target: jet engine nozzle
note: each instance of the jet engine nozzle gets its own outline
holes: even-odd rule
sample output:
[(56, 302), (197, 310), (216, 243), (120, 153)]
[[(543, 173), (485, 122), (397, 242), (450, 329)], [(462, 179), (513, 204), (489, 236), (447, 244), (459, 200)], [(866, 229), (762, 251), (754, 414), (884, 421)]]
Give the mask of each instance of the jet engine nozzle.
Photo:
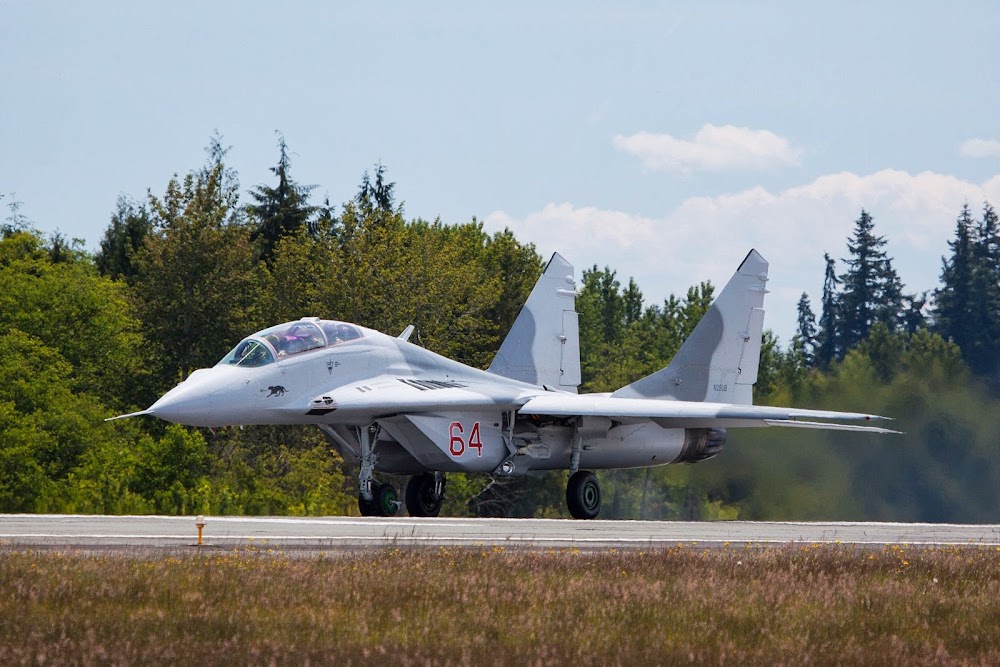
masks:
[(724, 449), (728, 436), (726, 429), (722, 428), (705, 428), (701, 429), (685, 429), (684, 443), (680, 453), (673, 463), (695, 463), (709, 459), (717, 455)]

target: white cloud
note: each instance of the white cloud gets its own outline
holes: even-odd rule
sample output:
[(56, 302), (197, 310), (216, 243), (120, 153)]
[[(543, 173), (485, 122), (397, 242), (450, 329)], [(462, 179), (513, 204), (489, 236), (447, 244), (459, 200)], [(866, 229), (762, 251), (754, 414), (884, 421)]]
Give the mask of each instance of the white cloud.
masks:
[(546, 246), (551, 245), (582, 244), (594, 247), (613, 247), (625, 250), (654, 241), (659, 221), (619, 211), (603, 210), (592, 207), (575, 207), (569, 203), (555, 204), (549, 203), (540, 211), (532, 213), (521, 219), (515, 219), (501, 211), (491, 213), (486, 220), (491, 229), (501, 229), (505, 227), (527, 234), (529, 239), (543, 239)]
[(676, 138), (669, 134), (659, 134), (640, 132), (629, 136), (617, 135), (613, 138), (614, 147), (639, 158), (647, 168), (683, 171), (701, 170), (760, 169), (783, 165), (798, 165), (802, 150), (791, 146), (788, 140), (766, 130), (753, 130), (730, 125), (720, 126), (705, 124), (690, 141)]
[(909, 292), (922, 292), (938, 285), (941, 256), (946, 253), (960, 209), (967, 201), (977, 214), (984, 199), (1000, 206), (1000, 174), (979, 185), (933, 171), (915, 174), (889, 169), (866, 175), (845, 172), (822, 176), (809, 183), (775, 192), (759, 187), (715, 197), (690, 197), (660, 216), (650, 217), (628, 212), (575, 206), (569, 203), (548, 204), (540, 211), (517, 217), (499, 210), (487, 216), (484, 223), (489, 231), (510, 227), (522, 241), (534, 242), (543, 256), (558, 250), (576, 265), (578, 271), (595, 264), (615, 268), (623, 281), (634, 275), (649, 302), (658, 302), (670, 294), (682, 295), (690, 285), (709, 279), (720, 289), (749, 249), (755, 246), (771, 263), (767, 324), (786, 342), (794, 331), (797, 300), (803, 291), (809, 293), (818, 314), (824, 251), (839, 259), (846, 255), (846, 242), (863, 207), (875, 217), (876, 233), (887, 237), (887, 249)]
[(1000, 157), (1000, 141), (991, 139), (972, 138), (962, 143), (959, 148), (960, 156), (973, 158)]

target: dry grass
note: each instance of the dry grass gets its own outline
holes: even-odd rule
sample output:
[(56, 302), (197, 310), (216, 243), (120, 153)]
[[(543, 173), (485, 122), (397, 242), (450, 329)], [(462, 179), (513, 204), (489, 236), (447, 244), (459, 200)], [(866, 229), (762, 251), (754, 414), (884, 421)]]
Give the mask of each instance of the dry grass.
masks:
[(709, 552), (690, 545), (667, 550), (614, 552), (469, 550), (461, 549), (367, 551), (333, 557), (290, 557), (260, 550), (164, 557), (0, 552), (0, 664), (316, 664), (673, 664), (690, 662), (720, 664), (1000, 664), (1000, 551), (995, 548), (883, 549), (808, 546), (758, 549), (731, 546)]

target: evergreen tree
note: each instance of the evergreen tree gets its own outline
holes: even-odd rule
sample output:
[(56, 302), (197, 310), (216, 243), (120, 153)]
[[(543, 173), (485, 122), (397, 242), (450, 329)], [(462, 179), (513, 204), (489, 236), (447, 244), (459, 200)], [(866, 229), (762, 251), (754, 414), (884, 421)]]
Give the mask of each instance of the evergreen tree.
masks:
[(386, 182), (384, 165), (378, 163), (375, 169), (375, 179), (373, 184), (367, 171), (364, 172), (361, 185), (354, 201), (365, 217), (375, 210), (384, 213), (392, 213), (395, 199), (395, 182)]
[(820, 368), (828, 368), (832, 362), (839, 358), (841, 348), (840, 343), (840, 314), (838, 288), (840, 282), (835, 269), (835, 262), (828, 253), (824, 253), (825, 269), (822, 299), (822, 308), (817, 339), (815, 362)]
[(1000, 284), (1000, 226), (996, 212), (989, 203), (985, 203), (982, 220), (976, 226), (974, 244), (972, 253), (973, 259), (971, 298), (969, 318), (971, 332), (968, 349), (962, 348), (967, 361), (974, 372), (990, 379), (995, 383), (1000, 382), (996, 374), (1000, 367)]
[(23, 203), (16, 199), (15, 193), (11, 193), (10, 200), (7, 204), (9, 212), (4, 224), (0, 225), (0, 237), (7, 238), (17, 233), (31, 230), (31, 224), (27, 217), (22, 213)]
[(57, 230), (49, 236), (48, 251), (50, 261), (54, 264), (69, 262), (73, 259), (74, 252), (73, 247), (62, 233)]
[(152, 228), (152, 224), (146, 207), (136, 203), (124, 196), (120, 196), (109, 226), (105, 231), (99, 250), (95, 258), (95, 263), (100, 273), (115, 279), (120, 278), (131, 279), (138, 271), (137, 256)]
[(279, 164), (269, 169), (279, 179), (275, 187), (259, 185), (250, 191), (250, 195), (256, 203), (247, 206), (247, 210), (256, 226), (250, 239), (258, 244), (260, 256), (269, 266), (273, 259), (276, 245), (282, 237), (294, 234), (301, 229), (313, 229), (310, 220), (321, 208), (308, 205), (309, 192), (316, 186), (303, 186), (296, 183), (289, 175), (290, 162), (286, 143), (283, 136), (279, 134)]
[(791, 341), (791, 349), (796, 355), (803, 367), (810, 368), (814, 365), (816, 348), (817, 335), (815, 318), (808, 295), (803, 292), (797, 305), (797, 329)]
[(324, 199), (323, 204), (317, 208), (317, 212), (316, 219), (310, 223), (310, 232), (313, 237), (318, 238), (336, 238), (338, 234), (338, 226), (339, 222), (336, 217), (328, 195)]
[(902, 309), (899, 315), (899, 321), (901, 330), (908, 334), (915, 334), (918, 330), (926, 328), (927, 324), (927, 319), (924, 313), (924, 309), (928, 301), (928, 293), (925, 292), (919, 295), (913, 294), (904, 295), (902, 299)]
[(885, 238), (874, 234), (874, 220), (867, 211), (862, 210), (861, 215), (855, 223), (854, 235), (848, 241), (849, 258), (843, 260), (849, 268), (840, 277), (843, 288), (839, 301), (841, 342), (844, 350), (849, 349), (866, 339), (874, 323), (883, 321), (891, 332), (898, 330), (903, 306), (902, 284), (891, 264), (891, 260), (883, 249), (886, 243)]
[(966, 202), (957, 220), (954, 240), (947, 242), (952, 253), (950, 259), (942, 258), (941, 286), (935, 291), (934, 328), (941, 336), (952, 341), (965, 352), (971, 351), (971, 343), (974, 338), (972, 311), (976, 306), (973, 300), (974, 247), (973, 242), (974, 224), (968, 204)]
[(639, 320), (643, 312), (643, 296), (641, 291), (633, 278), (630, 277), (628, 287), (623, 291), (624, 309), (624, 321), (627, 326)]

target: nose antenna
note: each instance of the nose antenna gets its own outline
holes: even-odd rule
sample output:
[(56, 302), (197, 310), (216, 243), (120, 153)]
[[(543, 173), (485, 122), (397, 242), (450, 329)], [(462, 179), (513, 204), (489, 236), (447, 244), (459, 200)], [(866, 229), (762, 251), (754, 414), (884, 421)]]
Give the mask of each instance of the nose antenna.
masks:
[(133, 417), (153, 414), (152, 410), (148, 408), (144, 410), (127, 414), (111, 417), (104, 420), (106, 422)]

